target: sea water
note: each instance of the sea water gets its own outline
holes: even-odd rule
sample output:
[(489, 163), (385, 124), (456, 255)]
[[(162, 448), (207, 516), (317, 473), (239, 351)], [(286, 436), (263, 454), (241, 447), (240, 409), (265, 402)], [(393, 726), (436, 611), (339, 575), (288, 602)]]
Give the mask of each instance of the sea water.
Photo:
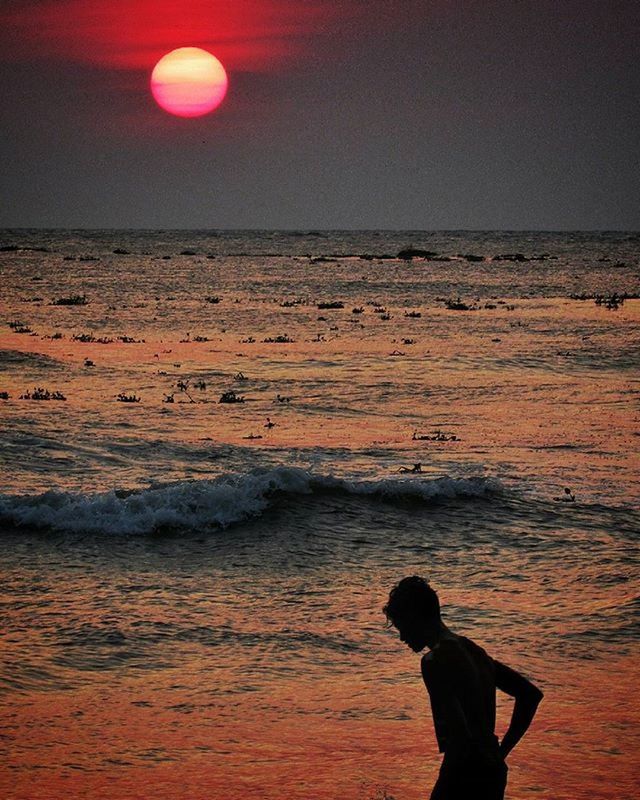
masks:
[[(509, 759), (511, 796), (560, 800), (635, 797), (640, 739), (636, 693), (638, 625), (638, 367), (640, 363), (639, 236), (633, 233), (88, 231), (11, 231), (0, 235), (0, 421), (3, 643), (0, 682), (3, 727), (0, 784), (4, 798), (382, 798), (413, 800), (427, 795), (440, 762), (417, 658), (385, 626), (381, 609), (391, 585), (406, 574), (424, 574), (439, 591), (447, 623), (535, 681), (546, 694), (530, 732)], [(507, 725), (511, 701), (500, 699), (499, 732)]]

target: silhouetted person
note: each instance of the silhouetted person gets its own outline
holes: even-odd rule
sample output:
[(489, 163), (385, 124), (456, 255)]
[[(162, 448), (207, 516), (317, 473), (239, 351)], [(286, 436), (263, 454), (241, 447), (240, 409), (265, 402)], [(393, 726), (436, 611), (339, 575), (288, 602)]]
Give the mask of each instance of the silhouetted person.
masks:
[[(399, 632), (401, 640), (417, 653), (428, 646), (429, 650), (421, 659), (422, 676), (430, 698), (435, 730), (440, 752), (445, 753), (439, 775), (431, 795), (431, 800), (503, 800), (507, 776), (505, 758), (527, 731), (543, 695), (539, 689), (516, 671), (493, 659), (479, 646), (469, 639), (454, 633), (441, 621), (439, 598), (424, 578), (413, 576), (402, 579), (390, 592), (389, 600), (383, 611)], [(496, 717), (496, 687), (516, 699), (508, 730), (500, 743), (494, 732)]]
[(415, 463), (411, 468), (402, 466), (399, 470), (399, 472), (404, 473), (422, 473), (421, 467), (421, 463)]
[(567, 502), (575, 502), (575, 496), (571, 489), (564, 487), (564, 495), (553, 497), (554, 501)]

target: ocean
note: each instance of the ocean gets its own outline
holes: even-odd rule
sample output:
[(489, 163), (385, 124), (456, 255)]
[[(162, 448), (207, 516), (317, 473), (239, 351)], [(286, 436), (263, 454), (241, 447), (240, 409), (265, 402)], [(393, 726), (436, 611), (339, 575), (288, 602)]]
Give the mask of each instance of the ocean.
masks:
[[(5, 800), (92, 798), (359, 800), (417, 800), (428, 795), (440, 764), (418, 657), (404, 647), (381, 613), (389, 590), (403, 575), (424, 574), (439, 592), (446, 622), (540, 685), (546, 695), (531, 730), (509, 758), (508, 798), (633, 800), (638, 790), (640, 737), (637, 684), (640, 597), (639, 554), (640, 234), (623, 232), (217, 231), (83, 231), (7, 230), (0, 232), (0, 530), (2, 537), (2, 663), (0, 669), (0, 790)], [(499, 702), (498, 733), (507, 726), (512, 701)]]

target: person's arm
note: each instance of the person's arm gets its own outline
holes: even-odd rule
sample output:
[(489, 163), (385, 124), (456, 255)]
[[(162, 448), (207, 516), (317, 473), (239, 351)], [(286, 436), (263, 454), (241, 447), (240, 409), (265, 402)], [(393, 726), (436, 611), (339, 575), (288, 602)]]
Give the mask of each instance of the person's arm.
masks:
[(503, 758), (507, 756), (527, 731), (535, 715), (538, 706), (543, 697), (542, 691), (526, 678), (514, 670), (498, 661), (494, 661), (495, 665), (495, 681), (498, 688), (515, 699), (511, 720), (508, 728), (500, 744), (500, 748)]

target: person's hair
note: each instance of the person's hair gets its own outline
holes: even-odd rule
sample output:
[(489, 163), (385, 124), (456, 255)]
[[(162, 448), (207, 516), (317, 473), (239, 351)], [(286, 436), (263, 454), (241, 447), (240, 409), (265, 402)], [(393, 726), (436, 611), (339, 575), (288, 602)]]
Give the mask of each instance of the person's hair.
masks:
[(439, 599), (436, 593), (424, 578), (417, 576), (410, 576), (404, 578), (390, 591), (388, 603), (382, 609), (389, 622), (393, 624), (399, 620), (416, 618), (421, 617), (437, 621), (441, 620)]

